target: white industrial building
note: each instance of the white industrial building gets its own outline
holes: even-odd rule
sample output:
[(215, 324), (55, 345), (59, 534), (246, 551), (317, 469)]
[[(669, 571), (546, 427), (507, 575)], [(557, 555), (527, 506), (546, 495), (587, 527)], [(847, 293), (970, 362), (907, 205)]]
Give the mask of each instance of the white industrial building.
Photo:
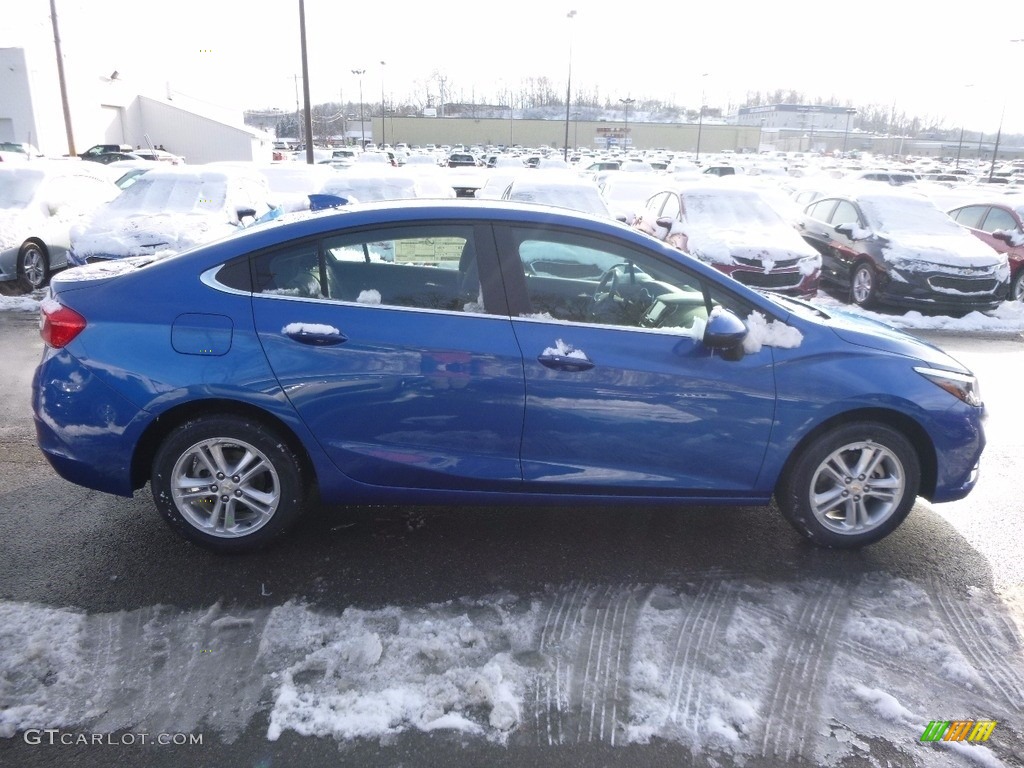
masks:
[[(162, 146), (171, 153), (185, 157), (190, 164), (220, 161), (270, 161), (274, 138), (271, 134), (243, 124), (241, 114), (233, 115), (213, 105), (203, 104), (169, 93), (162, 97), (139, 93), (116, 72), (104, 74), (88, 73), (65, 67), (71, 127), (75, 153), (81, 153), (93, 145), (107, 143), (146, 147)], [(54, 56), (40, 57), (23, 48), (0, 48), (0, 141), (26, 142), (37, 147), (46, 155), (57, 156), (70, 154)]]

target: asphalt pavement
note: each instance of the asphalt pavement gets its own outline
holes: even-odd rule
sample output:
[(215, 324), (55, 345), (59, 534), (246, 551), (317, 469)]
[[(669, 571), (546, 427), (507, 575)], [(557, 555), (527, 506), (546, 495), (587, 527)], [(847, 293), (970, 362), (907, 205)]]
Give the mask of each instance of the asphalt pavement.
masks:
[[(904, 525), (882, 542), (858, 552), (827, 551), (809, 545), (770, 507), (674, 510), (662, 508), (423, 508), (401, 507), (318, 508), (280, 545), (264, 553), (227, 557), (214, 555), (184, 542), (161, 521), (145, 488), (132, 499), (108, 496), (65, 483), (50, 469), (35, 446), (29, 399), (30, 376), (42, 350), (34, 314), (0, 312), (0, 531), (0, 604), (69, 609), (95, 619), (193, 615), (224, 606), (251, 623), (296, 600), (314, 612), (340, 617), (347, 610), (413, 609), (461, 600), (481, 604), (504, 599), (555, 605), (565, 589), (603, 585), (614, 593), (688, 595), (702, 585), (727, 583), (737, 592), (805, 583), (866, 584), (879, 577), (917, 585), (932, 598), (947, 635), (968, 650), (983, 637), (954, 605), (959, 599), (994, 606), (1005, 632), (997, 655), (974, 660), (974, 667), (1003, 664), (1018, 672), (981, 678), (993, 690), (991, 715), (1002, 723), (993, 736), (991, 759), (1021, 766), (1024, 699), (1020, 638), (1024, 631), (1024, 600), (1019, 473), (1022, 439), (1016, 389), (1024, 340), (1014, 337), (927, 336), (980, 373), (989, 413), (982, 481), (969, 499), (949, 505), (918, 504)], [(697, 750), (683, 741), (660, 739), (618, 745), (603, 737), (553, 744), (530, 733), (526, 724), (503, 745), (462, 732), (406, 730), (384, 738), (351, 739), (301, 735), (288, 729), (274, 742), (267, 738), (273, 693), (257, 685), (235, 730), (225, 738), (221, 712), (197, 701), (196, 728), (205, 734), (203, 745), (157, 747), (129, 744), (48, 746), (28, 743), (22, 733), (0, 740), (0, 765), (307, 766), (348, 765), (555, 766), (559, 765), (704, 766), (734, 764), (731, 750)], [(863, 734), (837, 765), (931, 765), (914, 733), (903, 741)], [(745, 754), (740, 762), (748, 767), (815, 763), (826, 747), (803, 748), (802, 744), (784, 761), (777, 753)], [(18, 685), (15, 672), (0, 665), (0, 720)], [(953, 752), (936, 752), (942, 765), (975, 764)], [(103, 715), (95, 712), (84, 722), (69, 722), (71, 730), (87, 733)], [(159, 690), (128, 697), (125, 706), (159, 700)], [(914, 625), (924, 634), (935, 628)]]

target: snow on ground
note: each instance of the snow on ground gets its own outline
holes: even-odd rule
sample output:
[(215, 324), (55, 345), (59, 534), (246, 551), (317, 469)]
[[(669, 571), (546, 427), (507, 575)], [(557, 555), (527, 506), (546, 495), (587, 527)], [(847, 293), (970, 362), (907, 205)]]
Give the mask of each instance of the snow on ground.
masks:
[[(265, 737), (272, 742), (287, 732), (345, 740), (368, 739), (387, 744), (404, 732), (452, 731), (461, 739), (556, 750), (562, 745), (670, 742), (732, 765), (759, 758), (836, 767), (870, 754), (874, 743), (884, 740), (922, 766), (1011, 765), (1023, 747), (1024, 658), (1019, 637), (998, 600), (979, 589), (960, 596), (939, 583), (922, 585), (887, 575), (771, 583), (710, 572), (679, 586), (568, 583), (527, 598), (507, 594), (422, 606), (349, 609), (336, 616), (297, 602), (260, 610), (230, 610), (218, 604), (205, 611), (181, 612), (162, 606), (98, 615), (25, 603), (0, 602), (0, 738), (12, 738), (26, 729), (215, 731), (230, 744), (258, 711), (269, 721)], [(923, 743), (919, 740), (930, 720), (997, 719), (998, 723), (987, 744)]]

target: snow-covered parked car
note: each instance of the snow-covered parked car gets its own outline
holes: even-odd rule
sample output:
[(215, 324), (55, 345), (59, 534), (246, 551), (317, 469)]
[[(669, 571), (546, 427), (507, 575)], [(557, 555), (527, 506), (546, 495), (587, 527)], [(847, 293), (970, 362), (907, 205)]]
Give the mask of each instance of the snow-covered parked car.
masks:
[(813, 296), (818, 290), (822, 261), (821, 256), (801, 238), (794, 228), (755, 188), (699, 181), (667, 188), (651, 196), (634, 226), (696, 257), (751, 288), (795, 295)]
[(96, 211), (90, 220), (72, 228), (69, 262), (78, 265), (93, 261), (159, 253), (176, 253), (230, 234), (270, 211), (271, 194), (266, 179), (257, 171), (235, 168), (211, 168), (200, 166), (169, 166), (154, 169), (141, 176), (118, 197)]
[(31, 162), (7, 163), (0, 167), (0, 282), (15, 282), (22, 291), (36, 290), (45, 286), (54, 272), (68, 265), (67, 256), (71, 228), (97, 207), (116, 198), (121, 192), (101, 166), (89, 163), (35, 159)]
[(796, 225), (805, 240), (822, 254), (822, 280), (849, 291), (849, 301), (860, 306), (885, 305), (908, 309), (961, 313), (992, 309), (1008, 297), (1010, 272), (1006, 255), (998, 253), (922, 195), (866, 181), (809, 203)]
[(378, 168), (366, 166), (355, 166), (350, 169), (337, 174), (327, 181), (320, 190), (321, 194), (338, 196), (352, 202), (377, 202), (389, 200), (405, 200), (421, 198), (450, 198), (455, 196), (454, 190), (437, 176), (433, 174), (395, 169), (383, 165)]

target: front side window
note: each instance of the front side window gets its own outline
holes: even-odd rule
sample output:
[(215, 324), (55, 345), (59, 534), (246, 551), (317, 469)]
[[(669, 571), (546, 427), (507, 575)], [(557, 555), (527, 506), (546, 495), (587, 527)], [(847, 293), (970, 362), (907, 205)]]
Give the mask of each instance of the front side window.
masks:
[(989, 206), (967, 206), (956, 210), (950, 214), (952, 218), (960, 224), (975, 229), (980, 229), (982, 220)]
[(808, 206), (805, 211), (806, 215), (813, 219), (823, 222), (828, 222), (831, 214), (837, 202), (835, 199), (822, 199)]
[(860, 225), (860, 218), (856, 206), (845, 200), (840, 200), (831, 216), (831, 222), (833, 225), (846, 224)]
[(984, 231), (991, 233), (997, 231), (1015, 232), (1018, 228), (1017, 223), (1011, 214), (1003, 209), (992, 207), (984, 221), (983, 227)]
[(523, 270), (529, 307), (521, 316), (533, 319), (669, 330), (701, 336), (704, 324), (714, 306), (723, 306), (746, 318), (751, 308), (739, 299), (721, 290), (714, 290), (712, 284), (669, 260), (661, 260), (651, 254), (597, 238), (540, 229), (517, 229), (513, 236)]

